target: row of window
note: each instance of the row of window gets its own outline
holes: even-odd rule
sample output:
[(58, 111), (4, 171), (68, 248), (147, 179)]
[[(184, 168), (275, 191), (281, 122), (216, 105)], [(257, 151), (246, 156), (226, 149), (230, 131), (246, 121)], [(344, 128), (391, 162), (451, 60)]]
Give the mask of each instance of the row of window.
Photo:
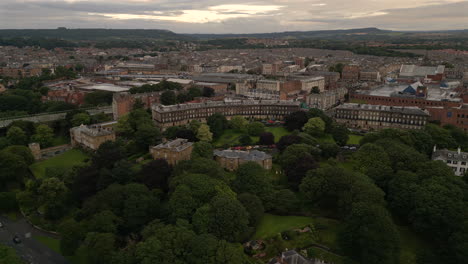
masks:
[[(447, 160), (447, 164), (452, 164), (457, 165), (458, 163), (458, 161), (454, 160), (455, 161), (449, 160)], [(461, 162), (462, 167), (463, 166), (466, 166), (467, 163), (465, 162)]]

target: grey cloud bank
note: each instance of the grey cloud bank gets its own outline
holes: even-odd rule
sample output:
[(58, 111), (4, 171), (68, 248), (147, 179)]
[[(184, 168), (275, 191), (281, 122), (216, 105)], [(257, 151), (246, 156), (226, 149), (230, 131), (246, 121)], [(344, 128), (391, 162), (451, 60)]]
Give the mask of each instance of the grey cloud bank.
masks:
[(0, 5), (0, 28), (55, 28), (61, 26), (73, 28), (140, 28), (167, 29), (179, 33), (249, 33), (347, 28), (370, 27), (398, 30), (425, 30), (464, 29), (468, 28), (468, 1), (447, 0), (443, 1), (424, 1), (382, 0), (378, 1), (364, 0), (346, 1), (342, 0), (314, 1), (309, 0), (235, 1), (235, 3), (223, 0), (215, 1), (211, 0), (191, 1), (186, 0), (172, 1), (167, 0), (129, 1), (113, 1), (103, 0), (99, 1), (27, 0), (1, 0)]

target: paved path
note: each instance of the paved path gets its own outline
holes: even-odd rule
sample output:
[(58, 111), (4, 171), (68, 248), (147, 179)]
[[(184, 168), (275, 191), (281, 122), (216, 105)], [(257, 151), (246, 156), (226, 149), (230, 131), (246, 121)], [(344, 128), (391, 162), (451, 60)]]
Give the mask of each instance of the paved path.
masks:
[[(6, 217), (0, 216), (0, 221), (3, 223), (4, 227), (0, 228), (0, 243), (10, 246), (15, 249), (20, 257), (30, 264), (70, 264), (65, 258), (33, 238), (33, 236), (50, 236), (50, 235), (35, 229), (23, 218), (13, 222)], [(19, 245), (12, 242), (14, 235), (18, 235), (22, 241)]]

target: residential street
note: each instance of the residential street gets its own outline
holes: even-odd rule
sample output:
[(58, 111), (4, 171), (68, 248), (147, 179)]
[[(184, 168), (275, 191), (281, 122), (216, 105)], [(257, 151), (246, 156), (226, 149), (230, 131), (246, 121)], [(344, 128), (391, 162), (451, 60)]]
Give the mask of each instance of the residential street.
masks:
[[(15, 222), (11, 221), (6, 217), (0, 216), (0, 220), (4, 226), (0, 230), (0, 243), (13, 247), (17, 251), (18, 255), (24, 259), (29, 264), (69, 264), (69, 262), (62, 256), (39, 242), (32, 237), (36, 235), (49, 236), (48, 234), (35, 229), (23, 218), (20, 219)], [(15, 235), (19, 236), (22, 242), (16, 245), (12, 240)]]

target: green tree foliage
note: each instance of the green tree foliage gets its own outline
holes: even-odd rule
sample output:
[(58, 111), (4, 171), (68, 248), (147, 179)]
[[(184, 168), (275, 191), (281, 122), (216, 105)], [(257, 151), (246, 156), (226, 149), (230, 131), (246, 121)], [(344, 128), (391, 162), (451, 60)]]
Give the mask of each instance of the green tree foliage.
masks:
[(78, 254), (83, 257), (81, 258), (82, 263), (91, 264), (109, 263), (114, 252), (115, 248), (116, 239), (114, 235), (110, 233), (88, 233), (85, 239), (81, 245), (78, 250)]
[(201, 141), (207, 142), (211, 142), (213, 138), (213, 133), (211, 133), (210, 128), (208, 125), (204, 124), (201, 124), (197, 132), (197, 138)]
[(345, 126), (337, 124), (334, 124), (331, 129), (331, 134), (336, 143), (340, 146), (345, 146), (349, 138), (349, 132), (347, 128)]
[(24, 264), (25, 262), (16, 254), (15, 249), (12, 248), (2, 244), (0, 244), (0, 263), (17, 264)]
[(15, 126), (11, 126), (8, 130), (6, 136), (10, 144), (15, 145), (24, 145), (28, 143), (28, 137), (24, 131), (19, 127)]
[(378, 145), (374, 144), (364, 144), (353, 156), (353, 166), (355, 170), (365, 174), (375, 181), (378, 186), (385, 188), (392, 175), (391, 163), (390, 159), (388, 155), (384, 149)]
[(44, 124), (41, 124), (36, 127), (35, 133), (32, 137), (31, 140), (40, 144), (41, 148), (46, 148), (52, 145), (52, 142), (54, 137), (53, 130), (48, 126)]
[(3, 186), (10, 182), (21, 182), (23, 178), (26, 174), (28, 166), (23, 157), (6, 151), (0, 151), (0, 182)]
[(261, 200), (258, 196), (248, 193), (243, 193), (238, 195), (238, 199), (240, 203), (241, 203), (248, 213), (249, 215), (249, 226), (254, 227), (258, 225), (260, 221), (263, 216), (265, 210), (263, 204)]
[(314, 118), (310, 118), (303, 128), (304, 132), (310, 135), (319, 137), (324, 134), (323, 133), (325, 130), (325, 123), (320, 117), (316, 117)]
[(275, 141), (274, 135), (270, 132), (264, 132), (259, 135), (259, 144), (262, 145), (272, 145), (276, 142)]
[(253, 122), (247, 125), (247, 131), (250, 136), (258, 136), (265, 131), (265, 126), (260, 122)]
[(30, 149), (28, 147), (24, 146), (8, 146), (10, 147), (6, 147), (3, 151), (13, 154), (17, 155), (23, 158), (24, 162), (28, 165), (31, 165), (35, 161)]
[(174, 91), (166, 91), (162, 93), (161, 96), (160, 101), (161, 99), (161, 104), (166, 105), (172, 105), (176, 104), (177, 100), (176, 95)]
[(172, 169), (165, 159), (157, 159), (145, 164), (142, 168), (137, 177), (141, 183), (145, 184), (149, 189), (157, 188), (166, 191), (168, 190), (168, 182), (171, 175)]
[(98, 213), (94, 215), (88, 220), (86, 222), (85, 226), (87, 231), (90, 232), (107, 233), (111, 233), (115, 234), (119, 225), (120, 223), (121, 225), (121, 219), (115, 215), (112, 211), (108, 210), (104, 210), (104, 211)]
[(244, 134), (240, 136), (239, 141), (240, 144), (245, 146), (250, 145), (253, 143), (251, 138), (248, 134)]
[(240, 116), (235, 116), (233, 117), (232, 117), (229, 123), (231, 128), (240, 131), (246, 131), (247, 127), (247, 126), (249, 123), (244, 117)]
[(434, 124), (427, 124), (425, 128), (425, 130), (432, 138), (439, 148), (457, 148), (458, 146), (457, 142), (456, 141), (452, 136), (450, 132)]
[(242, 164), (241, 164), (236, 172), (236, 177), (232, 183), (233, 189), (238, 193), (249, 193), (258, 196), (262, 201), (266, 202), (269, 198), (270, 194), (273, 190), (273, 186), (268, 176), (267, 171), (258, 164), (254, 162), (247, 162)]
[(70, 256), (74, 255), (81, 243), (84, 239), (86, 234), (85, 230), (81, 224), (77, 222), (73, 219), (68, 219), (61, 223), (58, 229), (61, 235), (60, 245), (60, 249), (63, 255)]
[(85, 96), (84, 101), (86, 105), (95, 106), (99, 106), (108, 105), (112, 104), (113, 93), (112, 92), (104, 91), (94, 91), (90, 93), (87, 93)]
[(228, 122), (226, 118), (221, 114), (220, 113), (216, 113), (207, 118), (207, 125), (209, 126), (210, 130), (213, 134), (214, 138), (216, 138), (220, 136), (224, 131), (224, 130), (228, 128)]
[(302, 111), (298, 111), (292, 113), (285, 117), (285, 126), (289, 131), (300, 130), (301, 130), (309, 118), (306, 112)]
[(351, 212), (346, 218), (345, 225), (339, 236), (339, 242), (347, 255), (362, 263), (373, 263), (378, 264), (382, 263), (393, 264), (399, 263), (399, 238), (397, 229), (393, 223), (389, 214), (383, 207), (366, 202), (354, 204)]
[(201, 141), (202, 142), (198, 142), (194, 143), (192, 153), (192, 157), (195, 158), (203, 158), (212, 159), (213, 157), (213, 147), (210, 143)]
[(302, 143), (302, 139), (298, 135), (292, 134), (290, 135), (286, 135), (281, 137), (279, 141), (277, 142), (276, 147), (279, 149), (277, 150), (283, 151), (289, 146), (294, 144), (298, 144)]
[(6, 213), (15, 211), (18, 209), (18, 205), (16, 197), (16, 194), (13, 192), (0, 192), (0, 212)]
[(84, 112), (80, 113), (75, 114), (71, 120), (71, 125), (74, 127), (79, 126), (83, 124), (84, 125), (89, 125), (91, 122), (91, 117), (88, 113)]

